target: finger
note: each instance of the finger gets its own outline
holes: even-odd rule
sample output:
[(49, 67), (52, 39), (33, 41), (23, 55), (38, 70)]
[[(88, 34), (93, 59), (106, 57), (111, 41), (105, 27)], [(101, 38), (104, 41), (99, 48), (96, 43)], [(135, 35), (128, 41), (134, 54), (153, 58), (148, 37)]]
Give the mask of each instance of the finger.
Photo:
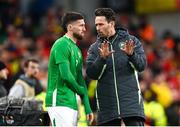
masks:
[(131, 45), (131, 41), (128, 41), (127, 44), (128, 47), (132, 46)]
[(132, 41), (130, 41), (130, 45), (133, 47), (134, 46), (134, 42)]
[(105, 43), (102, 43), (101, 45), (101, 49), (103, 49)]
[(86, 115), (87, 122), (88, 120), (89, 122), (90, 117), (89, 119), (89, 115)]
[(91, 125), (94, 119), (94, 115), (93, 114), (89, 114), (89, 124)]
[(93, 115), (91, 115), (91, 117), (89, 121), (90, 126), (91, 125), (94, 119)]
[(106, 49), (106, 43), (103, 43), (101, 49), (102, 47), (102, 50)]
[(130, 41), (129, 41), (132, 46), (134, 46), (134, 42), (131, 38)]
[(102, 42), (104, 49), (105, 47), (105, 46), (107, 43), (107, 41), (103, 41), (103, 44)]
[(107, 40), (104, 40), (103, 43), (107, 43)]
[(109, 45), (110, 44), (106, 43), (105, 42), (104, 47), (107, 51), (109, 49)]
[(134, 42), (131, 42), (130, 48), (133, 53), (135, 47)]
[(103, 52), (102, 48), (98, 47), (99, 51), (102, 52)]
[(89, 114), (85, 116), (87, 117), (86, 118), (89, 124), (91, 124), (91, 120), (92, 121)]
[(127, 42), (124, 47), (125, 50), (129, 50), (129, 42)]

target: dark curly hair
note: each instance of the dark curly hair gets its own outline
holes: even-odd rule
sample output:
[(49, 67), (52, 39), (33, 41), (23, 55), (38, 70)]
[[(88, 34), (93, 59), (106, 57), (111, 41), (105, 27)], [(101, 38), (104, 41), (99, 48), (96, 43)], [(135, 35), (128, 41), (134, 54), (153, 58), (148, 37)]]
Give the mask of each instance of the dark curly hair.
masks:
[(68, 24), (71, 24), (69, 23), (73, 22), (77, 20), (84, 19), (84, 18), (80, 13), (74, 12), (68, 12), (64, 14), (62, 18), (62, 26), (65, 32), (67, 32), (67, 28)]
[(95, 16), (105, 16), (107, 21), (110, 22), (111, 21), (115, 21), (115, 12), (110, 8), (97, 8), (95, 11)]

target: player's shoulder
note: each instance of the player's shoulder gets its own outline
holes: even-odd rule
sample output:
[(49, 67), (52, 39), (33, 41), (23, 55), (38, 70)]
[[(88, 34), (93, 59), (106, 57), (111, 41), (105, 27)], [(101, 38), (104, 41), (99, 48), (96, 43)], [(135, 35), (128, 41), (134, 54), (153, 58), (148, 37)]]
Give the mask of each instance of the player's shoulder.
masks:
[(60, 38), (56, 40), (54, 44), (53, 43), (53, 48), (55, 48), (62, 47), (62, 48), (66, 47), (69, 43), (67, 39), (66, 39), (64, 36)]

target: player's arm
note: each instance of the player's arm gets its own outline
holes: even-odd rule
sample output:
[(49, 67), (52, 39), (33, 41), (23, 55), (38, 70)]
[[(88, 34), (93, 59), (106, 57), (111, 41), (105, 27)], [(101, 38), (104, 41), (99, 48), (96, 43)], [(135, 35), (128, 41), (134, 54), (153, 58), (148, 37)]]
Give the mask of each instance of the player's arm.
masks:
[(65, 82), (67, 82), (68, 87), (73, 91), (78, 94), (80, 95), (84, 95), (85, 91), (85, 88), (84, 87), (79, 85), (76, 81), (70, 70), (70, 66), (68, 61), (64, 62), (59, 64), (59, 69), (61, 77)]
[(66, 42), (62, 41), (57, 47), (54, 52), (55, 54), (55, 58), (56, 64), (58, 64), (59, 69), (61, 78), (65, 81), (70, 89), (76, 93), (80, 95), (83, 95), (85, 91), (84, 88), (85, 87), (80, 86), (76, 81), (74, 77), (71, 72), (70, 67), (69, 59), (70, 55), (70, 50), (68, 44)]
[(78, 69), (78, 76), (77, 80), (78, 84), (79, 84), (85, 88), (85, 92), (84, 96), (81, 96), (82, 101), (85, 107), (85, 110), (86, 114), (90, 114), (92, 111), (90, 106), (89, 101), (88, 95), (87, 88), (84, 78), (82, 74), (82, 65), (81, 68)]
[(92, 123), (94, 119), (94, 115), (93, 114), (89, 103), (89, 99), (88, 95), (87, 88), (85, 81), (82, 74), (82, 64), (81, 66), (78, 70), (78, 78), (77, 79), (79, 80), (77, 80), (79, 84), (83, 86), (85, 88), (85, 92), (84, 96), (81, 96), (81, 98), (85, 108), (86, 117), (89, 122), (89, 125), (91, 125), (91, 123)]

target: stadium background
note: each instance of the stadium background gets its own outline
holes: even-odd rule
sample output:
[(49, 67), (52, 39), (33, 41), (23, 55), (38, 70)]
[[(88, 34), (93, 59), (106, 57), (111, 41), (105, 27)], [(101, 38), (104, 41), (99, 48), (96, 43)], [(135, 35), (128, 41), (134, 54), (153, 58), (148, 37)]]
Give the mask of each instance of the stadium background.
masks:
[[(96, 37), (94, 22), (94, 9), (101, 7), (110, 7), (117, 12), (117, 24), (128, 29), (130, 33), (138, 37), (142, 41), (146, 54), (148, 62), (148, 65), (145, 71), (139, 75), (142, 92), (145, 100), (145, 111), (147, 119), (146, 122), (147, 125), (180, 125), (180, 23), (180, 0), (0, 0), (0, 59), (6, 63), (10, 72), (9, 78), (6, 84), (6, 88), (9, 90), (15, 80), (22, 72), (22, 65), (25, 58), (30, 57), (36, 57), (41, 61), (40, 66), (40, 72), (38, 76), (45, 90), (47, 83), (47, 67), (50, 49), (55, 40), (63, 35), (64, 33), (60, 24), (60, 19), (63, 13), (67, 11), (77, 11), (83, 13), (87, 23), (86, 25), (87, 31), (85, 39), (78, 43), (79, 46), (82, 51), (84, 59), (85, 60), (89, 46), (95, 41)], [(91, 105), (95, 113), (95, 102), (94, 93), (96, 85), (96, 81), (89, 79), (84, 72), (84, 74), (88, 87)], [(85, 70), (85, 64), (83, 69)]]

